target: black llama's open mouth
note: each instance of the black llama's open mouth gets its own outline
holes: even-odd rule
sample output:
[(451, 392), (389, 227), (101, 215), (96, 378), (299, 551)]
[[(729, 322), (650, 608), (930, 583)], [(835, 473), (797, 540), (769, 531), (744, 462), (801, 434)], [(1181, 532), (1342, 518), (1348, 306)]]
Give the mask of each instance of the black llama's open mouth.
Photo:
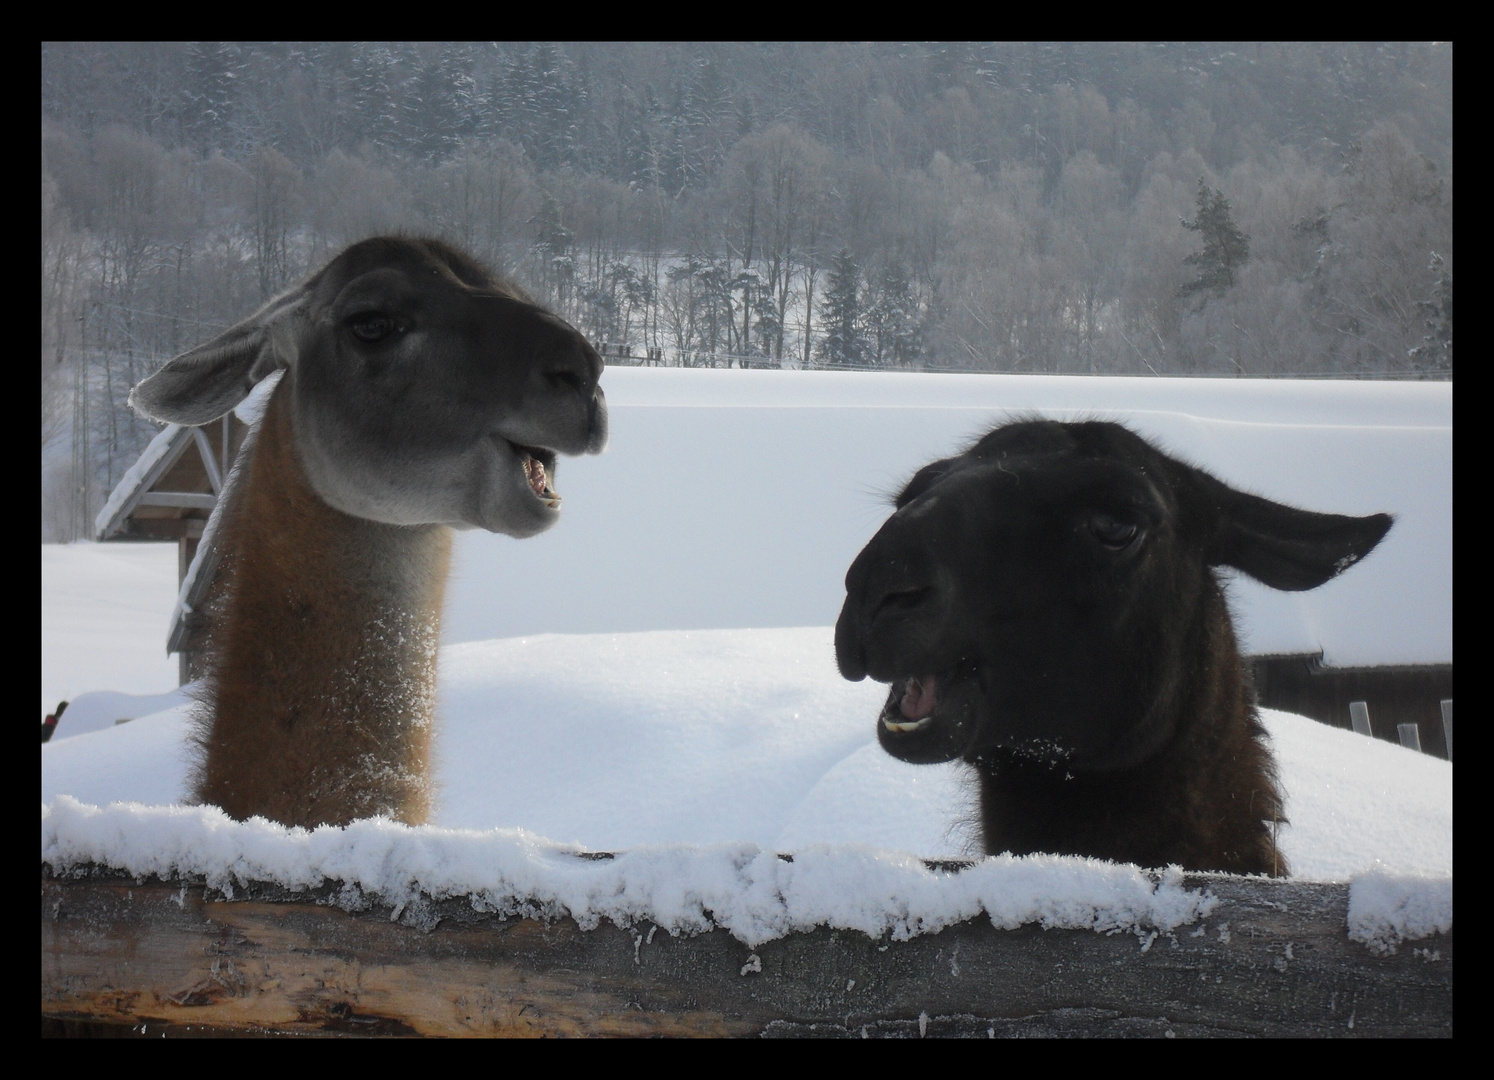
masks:
[(553, 452), (539, 448), (510, 443), (519, 460), (527, 485), (536, 497), (544, 501), (551, 509), (557, 509), (562, 501), (552, 484), (557, 455)]
[(891, 733), (904, 734), (921, 730), (932, 724), (938, 703), (940, 675), (929, 674), (919, 677), (910, 676), (893, 684), (892, 690), (881, 717), (884, 728)]
[(974, 731), (976, 711), (974, 693), (977, 685), (960, 664), (957, 668), (924, 675), (910, 676), (894, 681), (879, 719), (878, 732), (880, 745), (895, 757), (911, 763), (936, 763), (956, 759), (968, 750)]

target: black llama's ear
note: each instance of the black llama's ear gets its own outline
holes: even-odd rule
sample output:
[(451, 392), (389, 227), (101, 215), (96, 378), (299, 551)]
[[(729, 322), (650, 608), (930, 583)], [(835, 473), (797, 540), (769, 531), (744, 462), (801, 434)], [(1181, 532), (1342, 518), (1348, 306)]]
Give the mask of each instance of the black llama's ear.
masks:
[(142, 414), (155, 420), (197, 426), (218, 418), (240, 403), (259, 381), (277, 369), (288, 366), (294, 358), (296, 336), (294, 329), (304, 309), (305, 287), (277, 297), (258, 312), (201, 345), (168, 361), (164, 366), (132, 389), (128, 403)]
[(1390, 529), (1394, 519), (1386, 513), (1356, 517), (1305, 511), (1237, 491), (1210, 477), (1219, 515), (1210, 564), (1233, 566), (1274, 589), (1300, 591), (1315, 588), (1343, 572), (1374, 549)]

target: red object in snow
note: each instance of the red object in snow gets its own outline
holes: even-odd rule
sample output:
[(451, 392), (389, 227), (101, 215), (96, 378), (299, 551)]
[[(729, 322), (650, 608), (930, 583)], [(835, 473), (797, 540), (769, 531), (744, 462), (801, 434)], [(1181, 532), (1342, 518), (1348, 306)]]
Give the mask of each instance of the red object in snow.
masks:
[(46, 716), (41, 727), (41, 742), (45, 743), (50, 739), (60, 719), (68, 705), (68, 701), (64, 700), (58, 704), (55, 712)]

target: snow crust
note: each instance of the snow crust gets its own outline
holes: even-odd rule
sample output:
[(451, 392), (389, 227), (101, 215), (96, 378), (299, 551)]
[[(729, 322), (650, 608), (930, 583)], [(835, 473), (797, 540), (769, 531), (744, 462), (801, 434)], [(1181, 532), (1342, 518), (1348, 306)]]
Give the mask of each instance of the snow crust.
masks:
[(1218, 902), (1201, 889), (1183, 889), (1180, 871), (1172, 867), (1157, 882), (1134, 867), (1069, 857), (992, 857), (960, 872), (932, 870), (912, 855), (857, 845), (812, 845), (787, 861), (753, 843), (643, 846), (607, 860), (581, 859), (576, 846), (555, 844), (522, 829), (469, 830), (413, 828), (382, 819), (362, 820), (344, 828), (293, 829), (256, 819), (237, 823), (215, 808), (155, 807), (121, 803), (103, 809), (63, 796), (42, 810), (42, 860), (58, 872), (94, 862), (142, 876), (198, 876), (229, 895), (248, 882), (276, 882), (298, 890), (340, 881), (339, 904), (347, 908), (392, 905), (396, 918), (425, 899), (467, 896), (478, 911), (549, 918), (568, 916), (588, 930), (605, 918), (625, 928), (651, 923), (673, 934), (694, 934), (720, 927), (750, 946), (820, 925), (902, 940), (985, 915), (1000, 929), (1036, 922), (1047, 928), (1169, 931), (1207, 915)]

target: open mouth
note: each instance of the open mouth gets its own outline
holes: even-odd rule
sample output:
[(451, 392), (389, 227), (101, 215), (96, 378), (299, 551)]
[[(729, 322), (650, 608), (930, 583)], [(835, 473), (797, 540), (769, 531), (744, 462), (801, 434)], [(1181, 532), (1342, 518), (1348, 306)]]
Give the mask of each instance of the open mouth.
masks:
[(556, 454), (539, 448), (511, 444), (518, 457), (528, 486), (535, 496), (543, 501), (552, 509), (559, 509), (561, 498), (552, 486)]
[[(937, 675), (930, 674), (920, 677), (909, 677), (896, 685), (882, 716), (882, 723), (889, 732), (906, 733), (918, 731), (928, 726), (933, 720), (938, 696), (939, 680)], [(892, 705), (896, 700), (896, 710)]]

